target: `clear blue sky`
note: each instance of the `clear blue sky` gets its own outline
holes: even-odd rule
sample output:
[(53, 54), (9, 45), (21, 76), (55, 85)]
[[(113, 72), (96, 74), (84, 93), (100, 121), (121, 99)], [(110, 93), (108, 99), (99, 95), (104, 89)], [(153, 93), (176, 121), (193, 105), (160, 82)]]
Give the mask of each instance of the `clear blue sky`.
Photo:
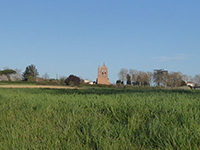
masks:
[(103, 65), (103, 61), (108, 67), (110, 81), (113, 83), (118, 79), (118, 74), (121, 68), (134, 69), (144, 71), (152, 71), (159, 68), (166, 69), (170, 72), (173, 71), (180, 71), (185, 74), (190, 75), (200, 74), (200, 0), (101, 0), (7, 0), (0, 0), (0, 69), (7, 67), (13, 69), (17, 68), (24, 71), (26, 66), (32, 64), (36, 65), (41, 77), (47, 72), (51, 78), (56, 78), (56, 73), (60, 76), (67, 76), (71, 74), (77, 75), (85, 79), (96, 80), (98, 65)]

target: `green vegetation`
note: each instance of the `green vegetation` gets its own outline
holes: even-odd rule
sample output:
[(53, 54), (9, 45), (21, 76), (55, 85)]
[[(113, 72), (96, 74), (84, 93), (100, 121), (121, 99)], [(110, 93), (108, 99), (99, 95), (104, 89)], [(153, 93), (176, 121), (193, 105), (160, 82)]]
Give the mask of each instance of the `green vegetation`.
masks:
[(136, 89), (89, 88), (91, 89), (74, 90), (48, 89), (0, 89), (0, 149), (90, 149), (146, 149), (200, 149), (200, 90), (165, 90), (148, 88)]
[(2, 71), (0, 69), (0, 76), (3, 75), (5, 75), (7, 77), (10, 82), (11, 80), (10, 76), (13, 74), (16, 74), (16, 71), (11, 69), (6, 69)]
[(32, 65), (27, 66), (24, 73), (23, 72), (23, 77), (24, 79), (22, 80), (27, 81), (31, 81), (32, 82), (36, 80), (36, 78), (39, 74), (35, 66), (35, 65), (32, 64)]
[(35, 82), (31, 82), (17, 81), (0, 81), (0, 85), (36, 85), (36, 83)]

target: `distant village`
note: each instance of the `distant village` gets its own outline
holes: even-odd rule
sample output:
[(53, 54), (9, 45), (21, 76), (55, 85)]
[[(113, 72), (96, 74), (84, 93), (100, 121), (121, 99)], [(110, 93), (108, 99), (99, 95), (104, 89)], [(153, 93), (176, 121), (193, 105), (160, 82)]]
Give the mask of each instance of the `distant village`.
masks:
[[(129, 86), (158, 86), (167, 88), (168, 87), (180, 87), (187, 86), (191, 88), (200, 88), (200, 75), (196, 75), (193, 77), (185, 75), (180, 72), (173, 72), (169, 73), (167, 70), (159, 69), (154, 70), (154, 72), (147, 72), (130, 69), (123, 68), (119, 71), (118, 76), (119, 78), (114, 85), (118, 87)], [(6, 69), (0, 71), (0, 81), (3, 82), (34, 82), (38, 84), (45, 85), (67, 85), (71, 86), (86, 85), (105, 85), (109, 86), (112, 85), (109, 80), (108, 67), (107, 67), (104, 62), (102, 66), (98, 66), (98, 72), (96, 81), (91, 81), (87, 79), (81, 79), (78, 77), (74, 75), (70, 75), (69, 77), (60, 77), (60, 79), (50, 79), (47, 73), (41, 77), (38, 76), (39, 74), (35, 66), (33, 65), (28, 65), (25, 70), (22, 74), (20, 69), (14, 69), (16, 70), (5, 68)]]

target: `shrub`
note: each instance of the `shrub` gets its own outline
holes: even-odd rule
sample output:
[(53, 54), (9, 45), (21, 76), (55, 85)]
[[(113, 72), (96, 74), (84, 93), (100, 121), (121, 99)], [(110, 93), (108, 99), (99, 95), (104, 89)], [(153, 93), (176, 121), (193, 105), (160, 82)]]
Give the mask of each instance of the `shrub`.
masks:
[(75, 86), (80, 84), (80, 78), (76, 76), (72, 75), (70, 75), (65, 81), (66, 85), (74, 86), (75, 84)]

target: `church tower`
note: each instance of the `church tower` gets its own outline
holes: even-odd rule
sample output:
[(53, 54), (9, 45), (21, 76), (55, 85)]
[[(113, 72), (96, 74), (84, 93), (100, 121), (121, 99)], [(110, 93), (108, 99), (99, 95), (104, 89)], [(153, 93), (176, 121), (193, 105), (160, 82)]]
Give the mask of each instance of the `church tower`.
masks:
[(110, 84), (108, 76), (108, 69), (105, 65), (104, 63), (102, 67), (98, 66), (98, 71), (97, 84), (103, 84), (110, 85)]

